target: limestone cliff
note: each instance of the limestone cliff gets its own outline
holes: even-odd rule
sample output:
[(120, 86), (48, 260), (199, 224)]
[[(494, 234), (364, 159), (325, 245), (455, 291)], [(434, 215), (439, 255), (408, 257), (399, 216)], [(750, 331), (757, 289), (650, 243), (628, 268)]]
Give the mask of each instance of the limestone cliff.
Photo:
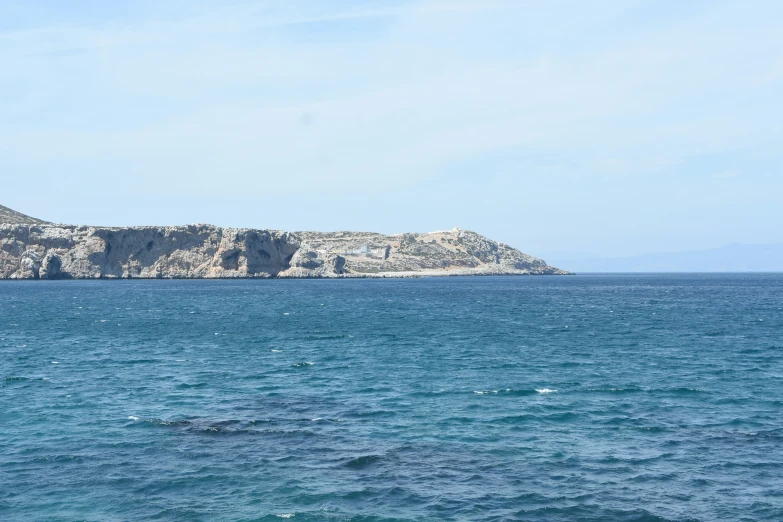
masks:
[(299, 246), (297, 241), (288, 233), (276, 231), (243, 229), (225, 229), (207, 225), (195, 225), (176, 227), (148, 227), (114, 228), (58, 225), (18, 225), (0, 225), (0, 278), (208, 278), (273, 277), (288, 267)]
[(341, 232), (331, 233), (222, 228), (210, 225), (196, 225), (165, 227), (132, 227), (120, 228), (46, 224), (36, 222), (0, 224), (0, 279), (177, 278), (234, 278), (379, 277), (404, 277), (452, 275), (566, 274), (541, 260), (472, 232), (456, 229), (425, 234), (403, 234), (390, 236), (373, 233)]
[(345, 232), (322, 233), (318, 232), (298, 232), (294, 235), (312, 251), (327, 252), (345, 259), (342, 269), (346, 275), (384, 277), (427, 275), (458, 275), (563, 274), (568, 273), (550, 266), (542, 260), (523, 253), (502, 243), (498, 243), (476, 233), (455, 228), (451, 230), (426, 233), (410, 233), (389, 236), (375, 233)]

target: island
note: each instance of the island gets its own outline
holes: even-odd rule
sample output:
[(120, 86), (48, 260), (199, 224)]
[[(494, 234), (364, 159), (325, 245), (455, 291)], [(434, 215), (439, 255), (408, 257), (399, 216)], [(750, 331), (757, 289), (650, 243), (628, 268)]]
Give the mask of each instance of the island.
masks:
[(389, 235), (367, 232), (291, 232), (264, 229), (226, 228), (209, 225), (114, 227), (52, 224), (0, 206), (0, 279), (117, 279), (140, 278), (369, 278), (485, 275), (564, 275), (568, 272), (548, 265), (542, 260), (473, 232), (457, 228), (426, 233), (408, 233)]

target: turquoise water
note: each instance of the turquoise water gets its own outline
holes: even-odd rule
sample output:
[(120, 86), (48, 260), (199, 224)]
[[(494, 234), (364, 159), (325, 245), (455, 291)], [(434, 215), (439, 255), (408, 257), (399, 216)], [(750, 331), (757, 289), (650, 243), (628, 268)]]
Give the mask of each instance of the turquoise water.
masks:
[(0, 284), (0, 520), (490, 520), (566, 521), (783, 520), (783, 274), (760, 275), (617, 275), (399, 280), (205, 281), (73, 281)]

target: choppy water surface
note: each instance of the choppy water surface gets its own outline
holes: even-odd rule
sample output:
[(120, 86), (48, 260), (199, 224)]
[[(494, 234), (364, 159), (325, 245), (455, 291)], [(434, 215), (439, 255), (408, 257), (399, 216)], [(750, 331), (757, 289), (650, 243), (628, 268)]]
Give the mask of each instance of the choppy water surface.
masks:
[(668, 520), (783, 520), (783, 274), (694, 276), (667, 275), (308, 281), (152, 281), (0, 283), (0, 519), (7, 520), (429, 520), (659, 521)]

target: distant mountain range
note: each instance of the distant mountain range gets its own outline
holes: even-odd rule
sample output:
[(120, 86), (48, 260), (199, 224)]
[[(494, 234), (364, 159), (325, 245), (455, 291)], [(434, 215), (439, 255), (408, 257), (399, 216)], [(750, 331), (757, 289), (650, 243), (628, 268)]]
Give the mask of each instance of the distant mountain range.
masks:
[(722, 247), (705, 250), (662, 253), (654, 253), (625, 257), (598, 257), (587, 254), (565, 253), (551, 253), (546, 256), (548, 261), (558, 266), (564, 266), (574, 273), (597, 272), (774, 272), (783, 271), (783, 244), (752, 245), (748, 244), (730, 244)]

